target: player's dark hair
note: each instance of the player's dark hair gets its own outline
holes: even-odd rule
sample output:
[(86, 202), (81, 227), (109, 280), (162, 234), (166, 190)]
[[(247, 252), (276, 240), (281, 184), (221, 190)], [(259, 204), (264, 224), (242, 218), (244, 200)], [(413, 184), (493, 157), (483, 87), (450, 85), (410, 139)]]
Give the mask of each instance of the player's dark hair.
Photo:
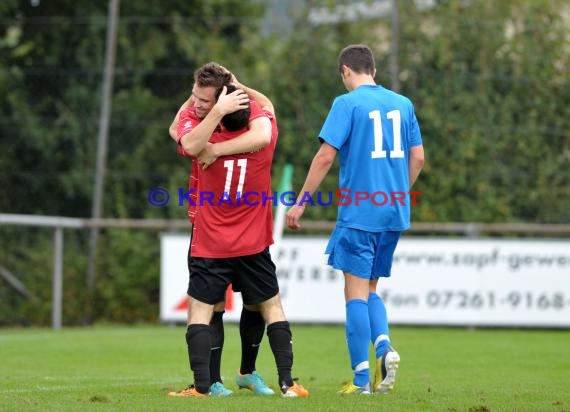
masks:
[[(244, 128), (248, 125), (251, 112), (250, 105), (248, 101), (248, 107), (225, 115), (221, 120), (221, 122), (226, 130), (231, 131), (236, 131)], [(227, 87), (227, 95), (233, 92), (238, 89), (232, 84), (229, 84)], [(221, 91), (215, 95), (217, 100)]]
[(374, 75), (375, 63), (372, 51), (367, 45), (359, 44), (354, 44), (348, 46), (341, 50), (338, 57), (338, 69), (342, 74), (342, 66), (345, 65), (356, 73)]
[(216, 95), (219, 95), (224, 85), (228, 85), (231, 80), (231, 74), (219, 64), (214, 62), (209, 62), (197, 69), (194, 73), (194, 80), (197, 86), (202, 87), (215, 87), (216, 91)]

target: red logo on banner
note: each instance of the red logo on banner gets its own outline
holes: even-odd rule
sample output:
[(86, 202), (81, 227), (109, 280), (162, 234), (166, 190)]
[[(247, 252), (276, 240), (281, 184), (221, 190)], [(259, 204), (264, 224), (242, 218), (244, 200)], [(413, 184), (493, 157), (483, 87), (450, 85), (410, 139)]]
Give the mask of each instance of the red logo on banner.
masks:
[[(229, 312), (233, 310), (234, 303), (233, 298), (233, 291), (230, 283), (226, 291), (225, 300), (225, 310)], [(183, 298), (178, 305), (175, 306), (175, 311), (187, 311), (189, 306), (188, 302), (188, 298)]]

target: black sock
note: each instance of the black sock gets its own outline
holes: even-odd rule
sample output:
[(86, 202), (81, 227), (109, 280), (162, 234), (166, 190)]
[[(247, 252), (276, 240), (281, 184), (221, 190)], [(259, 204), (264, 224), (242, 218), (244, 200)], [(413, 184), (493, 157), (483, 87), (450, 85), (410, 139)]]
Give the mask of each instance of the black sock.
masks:
[(265, 322), (260, 312), (247, 310), (245, 307), (242, 309), (239, 327), (241, 340), (242, 352), (240, 371), (241, 374), (250, 374), (255, 370), (255, 366), (260, 344), (262, 340), (265, 327)]
[(293, 381), (291, 376), (291, 372), (293, 363), (292, 336), (289, 324), (287, 321), (278, 321), (267, 326), (267, 333), (272, 351), (274, 355), (277, 367), (280, 387), (285, 386), (293, 386)]
[(210, 372), (209, 368), (211, 341), (210, 326), (203, 324), (192, 324), (187, 327), (186, 338), (190, 363), (190, 367), (194, 374), (194, 384), (199, 393), (206, 393), (209, 391), (210, 383)]
[(218, 382), (222, 382), (221, 375), (221, 365), (222, 351), (224, 343), (224, 332), (223, 317), (224, 311), (220, 312), (214, 312), (210, 322), (211, 340), (210, 363), (210, 376), (211, 384)]

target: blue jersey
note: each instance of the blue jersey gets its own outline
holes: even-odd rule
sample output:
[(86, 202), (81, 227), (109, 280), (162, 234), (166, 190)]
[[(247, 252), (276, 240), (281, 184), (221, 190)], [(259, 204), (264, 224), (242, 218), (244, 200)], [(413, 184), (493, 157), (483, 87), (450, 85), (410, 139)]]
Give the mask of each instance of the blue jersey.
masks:
[(340, 163), (339, 188), (337, 192), (338, 211), (337, 224), (339, 226), (375, 232), (407, 230), (410, 225), (410, 208), (408, 159), (410, 148), (422, 144), (421, 134), (412, 103), (409, 99), (378, 85), (362, 85), (354, 90), (336, 98), (319, 135), (321, 139), (338, 150)]

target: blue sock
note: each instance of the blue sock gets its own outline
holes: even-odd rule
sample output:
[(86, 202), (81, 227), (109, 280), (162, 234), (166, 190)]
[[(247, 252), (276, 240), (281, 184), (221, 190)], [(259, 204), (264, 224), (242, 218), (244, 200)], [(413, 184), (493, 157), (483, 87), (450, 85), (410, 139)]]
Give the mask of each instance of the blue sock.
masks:
[(351, 366), (355, 375), (353, 383), (357, 386), (363, 386), (369, 383), (370, 379), (369, 371), (368, 350), (370, 339), (370, 323), (368, 315), (368, 303), (364, 300), (358, 299), (354, 299), (346, 302), (346, 336), (350, 356)]
[(377, 293), (369, 293), (368, 306), (371, 335), (371, 340), (374, 347), (377, 359), (381, 357), (390, 346), (389, 333), (389, 329), (386, 309), (383, 301)]

